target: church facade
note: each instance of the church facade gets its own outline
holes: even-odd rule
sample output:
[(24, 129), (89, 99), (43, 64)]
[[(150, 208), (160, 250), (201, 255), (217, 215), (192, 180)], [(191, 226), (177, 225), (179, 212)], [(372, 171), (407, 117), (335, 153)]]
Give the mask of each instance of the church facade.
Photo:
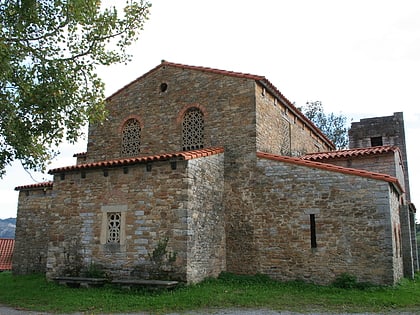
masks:
[[(336, 151), (333, 143), (263, 76), (164, 62), (107, 98), (107, 120), (89, 126), (87, 151), (75, 155), (77, 164), (50, 170), (54, 181), (17, 187), (19, 198), (13, 271), (17, 274), (45, 272), (48, 277), (79, 274), (93, 264), (100, 265), (113, 278), (156, 277), (156, 268), (168, 278), (194, 283), (224, 271), (245, 274), (263, 273), (280, 280), (301, 280), (324, 284), (328, 283), (344, 272), (356, 275), (359, 280), (380, 284), (395, 284), (403, 275), (412, 276), (418, 265), (414, 234), (412, 230), (415, 208), (407, 197), (406, 172), (399, 147), (389, 142), (379, 146)], [(153, 259), (163, 243), (166, 251), (165, 264), (157, 264)], [(373, 160), (369, 167), (362, 167)]]

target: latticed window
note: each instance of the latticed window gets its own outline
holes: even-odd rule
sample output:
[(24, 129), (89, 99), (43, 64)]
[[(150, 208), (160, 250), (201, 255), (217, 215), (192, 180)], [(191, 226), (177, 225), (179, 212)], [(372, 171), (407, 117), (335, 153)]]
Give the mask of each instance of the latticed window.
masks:
[(205, 147), (203, 143), (204, 137), (204, 120), (202, 112), (197, 108), (191, 108), (185, 113), (182, 125), (182, 133), (183, 149), (184, 151), (198, 149)]
[(121, 221), (121, 213), (117, 212), (111, 212), (107, 213), (107, 221), (108, 225), (107, 232), (107, 243), (120, 243)]
[(135, 119), (129, 119), (125, 124), (122, 131), (122, 141), (121, 156), (137, 156), (140, 152), (141, 128), (139, 121)]

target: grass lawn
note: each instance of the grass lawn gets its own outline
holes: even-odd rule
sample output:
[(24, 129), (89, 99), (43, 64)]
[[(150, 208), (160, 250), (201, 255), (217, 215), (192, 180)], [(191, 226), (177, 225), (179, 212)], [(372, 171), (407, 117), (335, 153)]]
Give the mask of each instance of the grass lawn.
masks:
[(230, 274), (222, 274), (218, 279), (209, 279), (195, 285), (185, 286), (169, 291), (126, 291), (110, 286), (106, 286), (102, 288), (77, 289), (60, 286), (45, 280), (44, 276), (39, 275), (23, 276), (14, 276), (8, 272), (2, 272), (0, 276), (0, 304), (27, 310), (63, 313), (82, 312), (96, 313), (141, 312), (151, 312), (155, 314), (160, 314), (208, 308), (229, 308), (233, 307), (248, 308), (260, 308), (305, 312), (323, 311), (328, 312), (390, 312), (397, 311), (420, 312), (420, 274), (417, 274), (415, 280), (404, 279), (401, 283), (393, 287), (380, 287), (364, 286), (360, 288), (339, 288), (332, 286), (320, 286), (298, 282), (292, 282), (284, 283), (272, 280), (262, 275), (250, 276), (237, 276)]

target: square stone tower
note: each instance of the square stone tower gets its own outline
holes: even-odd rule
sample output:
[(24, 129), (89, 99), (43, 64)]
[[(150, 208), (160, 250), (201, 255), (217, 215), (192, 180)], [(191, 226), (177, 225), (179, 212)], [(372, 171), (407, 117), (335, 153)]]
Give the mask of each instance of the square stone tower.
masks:
[(391, 116), (377, 117), (362, 119), (358, 122), (353, 122), (349, 131), (349, 148), (354, 148), (375, 147), (388, 145), (393, 146), (397, 146), (401, 152), (401, 156), (403, 165), (405, 200), (400, 207), (400, 217), (402, 236), (402, 245), (404, 261), (404, 275), (412, 278), (415, 272), (419, 267), (419, 258), (417, 250), (417, 245), (415, 233), (415, 206), (411, 203), (406, 145), (403, 112), (396, 112)]
[(410, 202), (409, 177), (407, 157), (405, 134), (403, 114), (402, 112), (396, 112), (391, 116), (377, 117), (362, 119), (358, 122), (353, 122), (349, 131), (349, 148), (352, 149), (387, 145), (396, 146), (400, 149), (404, 166), (405, 188), (407, 201)]

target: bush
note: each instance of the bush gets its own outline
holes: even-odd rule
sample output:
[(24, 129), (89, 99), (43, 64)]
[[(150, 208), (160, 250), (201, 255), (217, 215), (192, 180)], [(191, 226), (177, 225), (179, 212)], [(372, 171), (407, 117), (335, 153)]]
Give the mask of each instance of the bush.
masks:
[(352, 275), (348, 273), (343, 273), (338, 276), (337, 276), (335, 280), (333, 281), (332, 286), (339, 288), (349, 289), (354, 288), (357, 284), (357, 280), (356, 276)]

